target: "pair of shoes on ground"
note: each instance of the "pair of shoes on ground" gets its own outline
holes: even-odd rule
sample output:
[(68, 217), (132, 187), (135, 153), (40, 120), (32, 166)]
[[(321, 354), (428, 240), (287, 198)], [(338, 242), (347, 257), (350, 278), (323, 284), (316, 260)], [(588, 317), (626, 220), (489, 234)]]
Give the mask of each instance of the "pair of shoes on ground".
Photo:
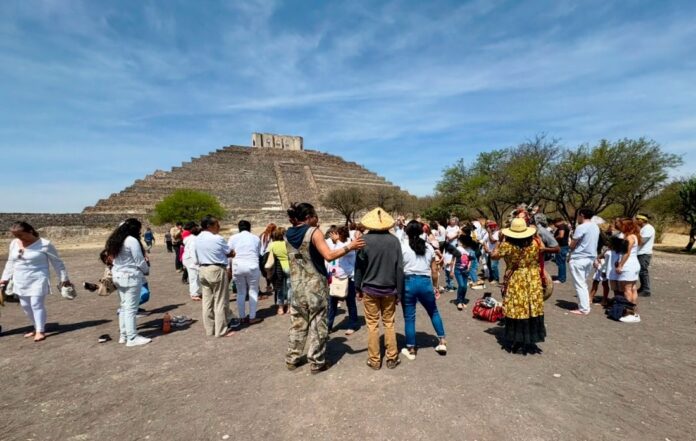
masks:
[(641, 321), (640, 315), (636, 314), (631, 314), (621, 317), (619, 320), (624, 323), (640, 323)]
[(130, 340), (126, 338), (126, 336), (121, 335), (119, 339), (119, 344), (124, 344), (128, 347), (140, 346), (151, 342), (151, 338), (144, 337), (136, 333), (136, 336)]

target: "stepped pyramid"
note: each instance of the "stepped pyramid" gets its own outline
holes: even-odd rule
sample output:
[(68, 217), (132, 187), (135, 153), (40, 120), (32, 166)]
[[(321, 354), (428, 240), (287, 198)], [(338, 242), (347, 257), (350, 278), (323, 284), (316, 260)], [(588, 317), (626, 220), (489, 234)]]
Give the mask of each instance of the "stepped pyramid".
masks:
[(259, 143), (262, 135), (254, 134), (252, 143), (255, 147), (230, 146), (219, 149), (209, 154), (192, 159), (169, 171), (158, 171), (134, 182), (131, 186), (83, 210), (83, 214), (119, 214), (140, 217), (147, 216), (157, 203), (177, 189), (190, 189), (204, 191), (216, 196), (227, 212), (227, 219), (234, 221), (244, 218), (259, 222), (286, 222), (285, 210), (293, 202), (310, 202), (316, 207), (324, 224), (330, 221), (341, 221), (340, 215), (321, 206), (321, 196), (336, 188), (358, 186), (365, 188), (383, 187), (400, 189), (380, 176), (353, 162), (348, 162), (337, 156), (315, 151), (302, 149), (302, 138), (285, 136), (294, 140), (292, 144), (277, 142), (273, 145)]

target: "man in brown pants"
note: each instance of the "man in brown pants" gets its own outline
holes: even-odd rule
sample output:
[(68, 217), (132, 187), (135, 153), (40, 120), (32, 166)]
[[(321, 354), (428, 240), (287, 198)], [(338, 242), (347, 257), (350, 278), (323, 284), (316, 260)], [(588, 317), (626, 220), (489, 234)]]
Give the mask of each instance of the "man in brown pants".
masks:
[(219, 220), (211, 216), (207, 216), (201, 220), (202, 231), (196, 238), (196, 253), (200, 268), (199, 278), (202, 291), (202, 319), (206, 334), (210, 336), (214, 335), (218, 337), (229, 336), (233, 334), (228, 325), (231, 315), (229, 308), (229, 293), (227, 287), (228, 281), (226, 271), (228, 257), (232, 257), (233, 253), (222, 236), (218, 234), (220, 230)]
[(381, 368), (381, 354), (379, 340), (379, 326), (380, 316), (384, 327), (387, 368), (393, 369), (400, 363), (395, 332), (395, 308), (403, 288), (403, 259), (400, 240), (388, 231), (395, 224), (394, 219), (381, 208), (376, 208), (364, 216), (360, 222), (370, 231), (363, 238), (365, 242), (365, 248), (358, 252), (355, 270), (355, 282), (358, 298), (363, 301), (365, 318), (368, 330), (368, 356), (367, 365), (376, 370)]

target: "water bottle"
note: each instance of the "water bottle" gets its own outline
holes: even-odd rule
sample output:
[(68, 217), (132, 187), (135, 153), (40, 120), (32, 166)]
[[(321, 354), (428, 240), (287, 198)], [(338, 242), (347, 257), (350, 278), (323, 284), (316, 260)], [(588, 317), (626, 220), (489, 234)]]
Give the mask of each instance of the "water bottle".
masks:
[(171, 318), (170, 313), (166, 312), (163, 317), (162, 326), (162, 330), (165, 335), (171, 331)]

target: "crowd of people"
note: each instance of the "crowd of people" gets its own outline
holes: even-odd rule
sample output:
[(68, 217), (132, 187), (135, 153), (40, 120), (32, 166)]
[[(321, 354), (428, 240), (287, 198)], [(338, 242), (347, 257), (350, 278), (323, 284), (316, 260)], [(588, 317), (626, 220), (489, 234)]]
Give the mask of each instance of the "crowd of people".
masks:
[[(649, 268), (656, 232), (645, 215), (606, 222), (588, 208), (579, 209), (575, 226), (557, 218), (550, 223), (537, 207), (519, 206), (501, 229), (496, 221), (478, 218), (465, 223), (452, 216), (444, 226), (438, 222), (394, 217), (379, 207), (367, 213), (358, 223), (342, 226), (333, 225), (322, 233), (316, 211), (310, 203), (300, 203), (288, 208), (289, 228), (268, 224), (260, 236), (253, 234), (251, 222), (242, 219), (237, 225), (238, 231), (226, 240), (220, 234), (220, 221), (210, 215), (197, 222), (178, 223), (165, 234), (166, 249), (174, 254), (175, 269), (181, 273), (192, 301), (201, 302), (203, 331), (209, 336), (232, 336), (241, 325), (251, 326), (263, 320), (257, 316), (259, 295), (273, 295), (278, 315), (290, 314), (289, 344), (285, 359), (287, 369), (294, 370), (306, 359), (313, 374), (329, 368), (325, 355), (328, 336), (333, 331), (340, 304), (345, 303), (348, 315), (345, 335), (353, 335), (361, 326), (357, 304), (361, 301), (367, 332), (367, 365), (373, 369), (381, 369), (380, 322), (384, 331), (385, 365), (393, 369), (401, 363), (400, 354), (412, 361), (417, 357), (416, 310), (419, 302), (428, 314), (437, 339), (434, 350), (444, 356), (447, 352), (445, 328), (437, 304), (444, 292), (457, 290), (453, 305), (460, 311), (468, 309), (468, 291), (501, 286), (505, 346), (512, 352), (538, 353), (538, 343), (545, 341), (544, 301), (556, 284), (566, 283), (569, 269), (579, 306), (570, 313), (583, 317), (591, 312), (593, 304), (608, 308), (622, 307), (616, 319), (626, 323), (639, 323), (638, 296), (651, 296)], [(16, 222), (10, 229), (13, 236), (0, 286), (16, 295), (34, 330), (24, 336), (38, 342), (44, 340), (46, 319), (45, 296), (50, 292), (49, 264), (59, 276), (62, 290), (72, 288), (67, 272), (54, 246), (26, 222)], [(150, 266), (149, 254), (156, 238), (149, 227), (143, 234), (141, 221), (131, 218), (120, 224), (108, 238), (101, 256), (107, 270), (100, 284), (119, 293), (119, 342), (129, 347), (148, 344), (152, 340), (137, 333), (136, 320)], [(400, 303), (403, 314), (405, 345), (399, 352), (396, 337), (396, 309)], [(545, 268), (547, 261), (556, 261), (557, 273), (554, 281)], [(230, 291), (236, 292), (237, 315), (230, 308)], [(505, 260), (505, 271), (501, 278), (498, 261)], [(595, 297), (601, 284), (602, 297)]]

